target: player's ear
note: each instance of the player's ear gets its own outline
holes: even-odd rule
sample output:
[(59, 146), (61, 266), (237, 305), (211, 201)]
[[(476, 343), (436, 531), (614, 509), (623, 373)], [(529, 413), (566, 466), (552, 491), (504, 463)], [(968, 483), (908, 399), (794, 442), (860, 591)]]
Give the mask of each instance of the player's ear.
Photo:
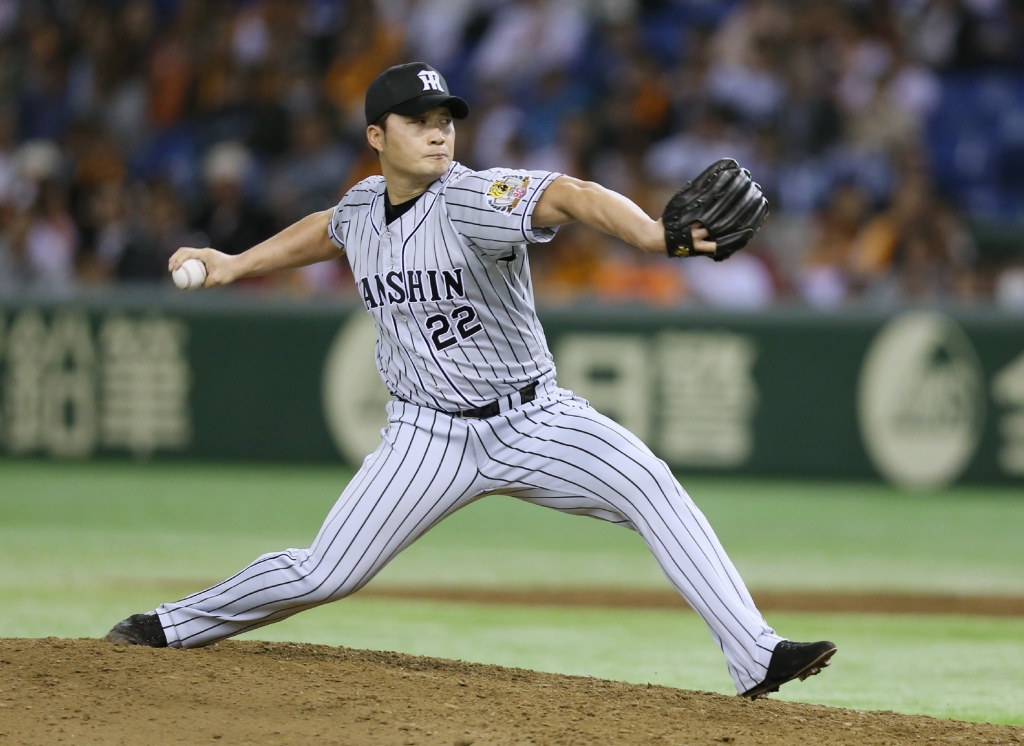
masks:
[(387, 112), (382, 115), (374, 122), (367, 127), (367, 140), (370, 147), (379, 154), (383, 151), (386, 143), (387, 122), (392, 113)]
[(384, 148), (384, 141), (386, 136), (384, 130), (375, 124), (367, 126), (366, 136), (369, 146), (379, 154)]

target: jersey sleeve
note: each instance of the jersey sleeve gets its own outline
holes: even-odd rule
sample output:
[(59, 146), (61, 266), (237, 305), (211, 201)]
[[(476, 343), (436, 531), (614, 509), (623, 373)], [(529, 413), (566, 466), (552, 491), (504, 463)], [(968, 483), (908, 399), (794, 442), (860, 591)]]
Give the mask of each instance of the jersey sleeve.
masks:
[(526, 243), (543, 243), (551, 240), (556, 232), (556, 228), (534, 228), (532, 224), (533, 211), (543, 192), (560, 174), (556, 172), (503, 169), (499, 168), (476, 172), (470, 171), (446, 188), (445, 192), (448, 214), (456, 230), (471, 243), (486, 252), (502, 252), (510, 246)]
[(341, 236), (342, 208), (342, 203), (340, 202), (334, 209), (330, 220), (327, 227), (327, 232), (330, 239), (335, 246), (342, 250), (345, 250), (345, 243)]
[(347, 226), (354, 216), (357, 210), (368, 205), (372, 197), (377, 192), (382, 176), (376, 175), (364, 180), (352, 187), (335, 207), (327, 227), (328, 237), (341, 250), (345, 250), (345, 238)]

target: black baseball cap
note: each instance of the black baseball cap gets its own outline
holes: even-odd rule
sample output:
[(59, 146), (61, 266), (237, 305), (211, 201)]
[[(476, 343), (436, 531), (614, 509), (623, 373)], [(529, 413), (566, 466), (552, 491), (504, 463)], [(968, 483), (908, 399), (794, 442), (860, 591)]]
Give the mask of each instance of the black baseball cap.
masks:
[(365, 96), (365, 112), (367, 125), (374, 124), (383, 114), (391, 112), (406, 116), (418, 115), (442, 105), (448, 106), (454, 119), (465, 119), (469, 113), (468, 105), (463, 99), (451, 95), (444, 77), (434, 68), (424, 62), (415, 62), (391, 67), (383, 72), (370, 84)]

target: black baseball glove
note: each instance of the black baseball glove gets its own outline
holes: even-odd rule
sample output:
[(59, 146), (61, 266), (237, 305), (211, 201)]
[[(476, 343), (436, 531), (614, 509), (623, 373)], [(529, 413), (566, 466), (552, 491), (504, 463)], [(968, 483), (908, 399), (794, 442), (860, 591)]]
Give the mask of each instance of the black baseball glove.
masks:
[[(757, 232), (768, 214), (768, 204), (758, 184), (752, 181), (749, 171), (741, 168), (734, 159), (721, 159), (710, 166), (673, 196), (664, 209), (662, 217), (665, 231), (667, 252), (670, 257), (705, 255), (717, 261), (723, 261), (745, 246)], [(690, 224), (700, 222), (709, 234), (707, 240), (716, 242), (716, 251), (712, 253), (695, 252)]]

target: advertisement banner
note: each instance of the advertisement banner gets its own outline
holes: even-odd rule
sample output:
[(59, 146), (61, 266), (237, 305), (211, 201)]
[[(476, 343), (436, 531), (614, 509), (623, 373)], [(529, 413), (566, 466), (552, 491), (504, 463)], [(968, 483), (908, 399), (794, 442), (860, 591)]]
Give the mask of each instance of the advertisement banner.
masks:
[[(687, 472), (884, 480), (912, 488), (933, 488), (960, 482), (1008, 482), (1024, 480), (1024, 319), (987, 313), (955, 314), (929, 309), (912, 309), (888, 315), (863, 313), (821, 314), (787, 310), (750, 314), (600, 308), (544, 311), (541, 315), (558, 369), (558, 381), (634, 432), (674, 468)], [(362, 309), (323, 302), (293, 303), (210, 293), (209, 297), (108, 297), (70, 303), (23, 302), (0, 305), (0, 451), (4, 456), (73, 459), (124, 457), (359, 463), (379, 442), (388, 397), (374, 365), (375, 330)]]

